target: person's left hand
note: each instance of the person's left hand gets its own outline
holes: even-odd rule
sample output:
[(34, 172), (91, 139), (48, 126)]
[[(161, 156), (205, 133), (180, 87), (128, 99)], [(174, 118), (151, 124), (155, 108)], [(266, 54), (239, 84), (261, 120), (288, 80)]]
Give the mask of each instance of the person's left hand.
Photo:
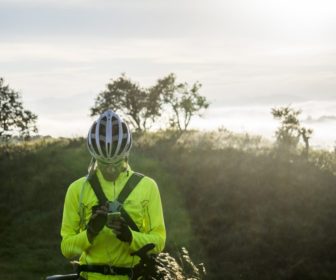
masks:
[(132, 239), (132, 235), (131, 231), (128, 226), (124, 218), (122, 217), (120, 217), (120, 218), (113, 221), (109, 226), (116, 235), (117, 238), (122, 241), (125, 242), (131, 243)]

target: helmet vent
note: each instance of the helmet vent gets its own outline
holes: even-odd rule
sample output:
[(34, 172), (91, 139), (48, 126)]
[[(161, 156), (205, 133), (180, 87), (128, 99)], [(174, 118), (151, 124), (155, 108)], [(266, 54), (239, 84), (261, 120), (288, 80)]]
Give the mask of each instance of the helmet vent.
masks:
[(111, 110), (106, 110), (100, 117), (92, 126), (89, 132), (87, 142), (88, 148), (92, 156), (98, 159), (112, 161), (117, 158), (127, 156), (131, 147), (132, 143), (131, 133), (127, 125), (116, 113)]

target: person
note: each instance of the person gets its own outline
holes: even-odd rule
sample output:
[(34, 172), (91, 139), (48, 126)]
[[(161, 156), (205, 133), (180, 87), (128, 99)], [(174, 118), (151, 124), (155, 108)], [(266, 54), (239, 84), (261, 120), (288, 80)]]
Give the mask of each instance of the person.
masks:
[[(87, 137), (87, 147), (92, 157), (88, 175), (75, 181), (69, 186), (65, 198), (61, 231), (61, 251), (66, 258), (71, 259), (79, 256), (79, 263), (80, 279), (87, 279), (92, 280), (101, 279), (105, 280), (132, 279), (133, 269), (140, 261), (139, 257), (133, 254), (148, 244), (152, 244), (154, 248), (150, 253), (158, 253), (162, 251), (165, 245), (166, 233), (159, 190), (155, 181), (147, 176), (142, 175), (137, 183), (122, 204), (118, 205), (116, 200), (133, 174), (139, 174), (133, 171), (128, 163), (129, 155), (132, 145), (132, 136), (129, 127), (118, 114), (109, 109), (100, 115), (97, 121), (92, 124)], [(97, 178), (101, 189), (108, 200), (103, 204), (96, 195), (92, 181), (93, 175)], [(125, 216), (120, 214), (120, 208), (125, 211), (139, 230), (132, 229)], [(117, 205), (117, 211), (109, 208)], [(111, 220), (109, 218), (110, 211), (112, 211)]]

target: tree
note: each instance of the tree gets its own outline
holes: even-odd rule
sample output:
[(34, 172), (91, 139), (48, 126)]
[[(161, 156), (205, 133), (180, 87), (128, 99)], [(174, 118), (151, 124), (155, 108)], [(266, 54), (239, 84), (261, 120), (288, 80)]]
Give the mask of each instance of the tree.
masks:
[(153, 92), (158, 91), (162, 94), (164, 103), (170, 105), (173, 113), (170, 119), (171, 127), (175, 127), (180, 131), (186, 131), (190, 123), (191, 119), (195, 114), (202, 115), (201, 113), (202, 109), (206, 109), (209, 107), (209, 103), (204, 96), (199, 95), (199, 89), (201, 88), (201, 84), (199, 82), (195, 82), (190, 88), (188, 83), (176, 83), (176, 76), (172, 73), (162, 79), (158, 80), (157, 85), (152, 88)]
[(160, 114), (160, 98), (159, 93), (151, 91), (148, 89), (142, 88), (137, 84), (133, 82), (123, 74), (120, 77), (107, 84), (107, 89), (99, 94), (95, 100), (95, 104), (91, 109), (91, 116), (98, 115), (110, 108), (117, 112), (121, 112), (126, 115), (131, 124), (139, 131), (146, 131), (152, 122), (153, 123)]
[(301, 135), (305, 145), (305, 148), (304, 153), (305, 157), (308, 157), (309, 153), (309, 139), (310, 139), (313, 132), (313, 130), (312, 129), (302, 128), (300, 130), (300, 135)]
[(29, 137), (33, 133), (39, 132), (36, 126), (37, 116), (30, 111), (24, 109), (21, 101), (21, 97), (20, 93), (9, 88), (9, 85), (4, 85), (4, 79), (0, 77), (0, 137), (10, 138), (11, 137), (17, 135), (25, 138)]
[(278, 145), (281, 150), (286, 152), (290, 152), (296, 149), (301, 137), (304, 142), (305, 146), (304, 154), (308, 157), (309, 149), (309, 140), (314, 130), (302, 127), (298, 118), (301, 113), (301, 110), (296, 110), (288, 106), (287, 107), (273, 108), (272, 110), (272, 114), (274, 118), (280, 120), (281, 124), (276, 133), (276, 137)]
[(139, 131), (146, 131), (150, 126), (156, 122), (159, 117), (171, 110), (170, 123), (172, 127), (176, 127), (180, 131), (185, 131), (187, 128), (193, 115), (210, 106), (205, 97), (199, 95), (198, 91), (202, 85), (197, 82), (190, 87), (185, 83), (176, 84), (176, 75), (172, 74), (158, 80), (154, 86), (147, 88), (143, 88), (138, 85), (122, 74), (120, 77), (107, 84), (107, 89), (99, 94), (95, 100), (95, 104), (91, 109), (91, 116), (99, 115), (109, 108), (115, 111), (123, 113), (133, 126)]

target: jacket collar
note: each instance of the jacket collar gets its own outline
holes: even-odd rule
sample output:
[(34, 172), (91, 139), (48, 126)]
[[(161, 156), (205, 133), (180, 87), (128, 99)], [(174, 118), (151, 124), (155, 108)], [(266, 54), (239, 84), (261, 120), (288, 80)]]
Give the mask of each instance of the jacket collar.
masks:
[(121, 172), (115, 181), (110, 181), (106, 180), (99, 169), (98, 167), (96, 172), (99, 180), (102, 184), (109, 184), (113, 182), (113, 183), (117, 185), (126, 181), (133, 172), (130, 166), (128, 164), (127, 167), (125, 171)]

